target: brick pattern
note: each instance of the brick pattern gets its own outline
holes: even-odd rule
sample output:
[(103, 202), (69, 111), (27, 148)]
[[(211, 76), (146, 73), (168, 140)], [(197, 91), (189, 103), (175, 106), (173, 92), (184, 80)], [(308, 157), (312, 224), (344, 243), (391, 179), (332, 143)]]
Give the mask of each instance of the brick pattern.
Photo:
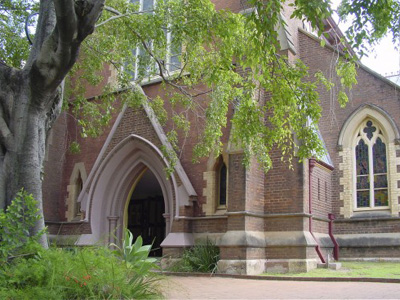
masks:
[(249, 167), (246, 171), (246, 210), (255, 213), (264, 213), (265, 201), (265, 197), (264, 172), (254, 157), (253, 156)]
[(62, 114), (54, 125), (50, 132), (44, 165), (44, 179), (42, 188), (43, 196), (43, 209), (46, 220), (51, 221), (58, 221), (60, 217), (65, 215), (65, 202), (58, 200), (65, 199), (66, 186), (63, 185), (63, 175), (65, 168), (64, 162), (65, 164), (67, 153), (67, 146), (66, 136), (67, 118), (66, 114)]
[(246, 171), (244, 166), (242, 162), (243, 160), (243, 154), (231, 154), (229, 157), (228, 178), (229, 186), (228, 184), (229, 203), (227, 208), (228, 212), (242, 211), (246, 210), (246, 188), (244, 179), (246, 175)]
[[(319, 127), (331, 159), (335, 168), (332, 173), (331, 190), (331, 203), (332, 211), (338, 219), (338, 224), (335, 225), (335, 233), (339, 234), (344, 232), (355, 234), (369, 230), (383, 232), (387, 230), (399, 230), (394, 228), (389, 229), (387, 224), (391, 221), (382, 221), (376, 224), (379, 228), (373, 228), (368, 226), (368, 222), (360, 222), (358, 226), (340, 225), (340, 220), (351, 217), (353, 211), (352, 202), (345, 199), (353, 199), (352, 192), (352, 181), (350, 181), (351, 175), (352, 158), (351, 149), (342, 149), (340, 152), (337, 145), (340, 130), (345, 122), (353, 112), (366, 103), (375, 105), (387, 112), (395, 122), (398, 128), (400, 124), (400, 112), (399, 95), (395, 88), (377, 76), (368, 72), (362, 68), (358, 68), (357, 84), (351, 92), (350, 100), (345, 108), (340, 108), (336, 98), (339, 87), (338, 79), (333, 76), (333, 80), (337, 83), (335, 88), (330, 91), (320, 88), (320, 93), (321, 105), (323, 109)], [(301, 32), (300, 44), (301, 58), (310, 68), (310, 79), (317, 70), (321, 70), (330, 79), (334, 70), (329, 62), (336, 61), (338, 55), (328, 48), (321, 48), (318, 41), (307, 35)], [(394, 162), (390, 167), (389, 172), (397, 178), (391, 181), (397, 184), (398, 178), (397, 166), (399, 163), (397, 159), (393, 160), (393, 153), (398, 152), (397, 145), (393, 151), (394, 140), (389, 142), (389, 159)], [(392, 185), (391, 188), (393, 195), (392, 200), (394, 200), (391, 205), (398, 207), (398, 189)], [(400, 221), (394, 220), (395, 223)]]
[(304, 177), (303, 174), (303, 164), (296, 162), (295, 157), (293, 163), (293, 170), (289, 169), (288, 164), (281, 161), (281, 153), (277, 150), (275, 150), (270, 154), (273, 162), (273, 168), (265, 175), (265, 213), (275, 214), (278, 213), (304, 213), (304, 188), (309, 188), (303, 182)]
[(381, 233), (400, 232), (400, 222), (399, 218), (390, 220), (392, 219), (384, 220), (386, 219), (375, 220), (371, 219), (363, 220), (339, 220), (334, 223), (335, 232), (339, 232), (343, 234), (352, 234), (356, 233), (360, 234), (371, 233)]
[(268, 259), (300, 259), (314, 257), (316, 256), (315, 251), (313, 246), (311, 250), (312, 251), (307, 251), (308, 248), (302, 247), (269, 247), (265, 249), (265, 254)]
[(331, 195), (331, 171), (322, 166), (317, 163), (313, 170), (312, 175), (312, 206), (313, 216), (320, 218), (328, 219), (328, 214), (332, 212)]
[(362, 248), (353, 248), (341, 247), (340, 250), (340, 257), (345, 258), (369, 258), (373, 257), (384, 258), (398, 258), (399, 256), (400, 251), (400, 247), (395, 247), (393, 246), (389, 247), (385, 246), (387, 247), (370, 247), (367, 252)]
[(300, 217), (302, 216), (296, 217), (298, 216), (294, 217), (289, 216), (285, 217), (281, 217), (267, 218), (265, 220), (264, 226), (264, 230), (266, 231), (270, 231), (274, 232), (279, 231), (301, 231), (306, 229), (304, 228), (308, 228), (308, 218)]
[(86, 234), (90, 234), (91, 232), (90, 224), (82, 222), (60, 223), (54, 223), (50, 222), (45, 225), (48, 227), (48, 233), (54, 235), (73, 235)]
[(227, 231), (227, 219), (225, 218), (217, 218), (213, 219), (201, 219), (193, 220), (192, 223), (192, 227), (193, 233), (222, 233)]

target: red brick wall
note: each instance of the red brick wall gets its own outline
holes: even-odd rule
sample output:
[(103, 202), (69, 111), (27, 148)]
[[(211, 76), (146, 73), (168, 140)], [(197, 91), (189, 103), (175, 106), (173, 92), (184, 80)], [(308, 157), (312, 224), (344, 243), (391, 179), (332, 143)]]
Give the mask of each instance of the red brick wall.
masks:
[(46, 156), (44, 164), (44, 179), (42, 187), (43, 195), (43, 206), (45, 218), (46, 220), (55, 221), (59, 220), (59, 205), (63, 210), (64, 204), (58, 200), (64, 198), (63, 189), (63, 183), (62, 181), (64, 169), (64, 163), (66, 159), (67, 150), (66, 133), (66, 128), (67, 124), (66, 115), (62, 114), (51, 130), (50, 137), (48, 141), (48, 146), (46, 150)]
[(193, 220), (192, 223), (193, 233), (221, 233), (226, 232), (227, 228), (227, 219), (225, 218), (218, 218), (212, 219), (204, 218), (206, 219), (201, 219)]
[(249, 168), (246, 171), (246, 210), (252, 212), (261, 214), (264, 213), (265, 201), (265, 193), (264, 188), (265, 190), (264, 179), (265, 175), (263, 170), (260, 167), (255, 158), (252, 158)]
[[(76, 163), (83, 162), (88, 176), (89, 175), (107, 137), (115, 120), (117, 113), (109, 126), (105, 128), (103, 134), (96, 138), (81, 138), (80, 130), (76, 123), (75, 118), (68, 114), (66, 114), (67, 126), (66, 140), (67, 146), (64, 153), (56, 153), (61, 156), (65, 155), (65, 164), (64, 162), (62, 181), (59, 202), (59, 221), (65, 221), (65, 209), (66, 211), (65, 201), (68, 195), (67, 191), (67, 187), (70, 183), (70, 177)], [(71, 153), (69, 150), (69, 144), (74, 141), (78, 142), (80, 146), (80, 152), (75, 154)]]
[(277, 149), (271, 153), (273, 168), (266, 174), (265, 181), (265, 213), (269, 214), (284, 213), (304, 213), (303, 192), (303, 167), (301, 163), (297, 163), (295, 158), (293, 162), (293, 169), (290, 169), (288, 164), (281, 161), (281, 154)]
[(312, 174), (312, 209), (314, 217), (324, 218), (328, 218), (328, 214), (332, 212), (331, 197), (331, 171), (317, 165), (314, 168)]
[(314, 219), (313, 222), (313, 232), (328, 233), (328, 214), (332, 213), (331, 190), (331, 175), (332, 171), (317, 163), (312, 172), (312, 181), (311, 185), (312, 199), (312, 214)]
[[(338, 87), (336, 87), (330, 92), (322, 88), (319, 89), (322, 109), (323, 107), (322, 115), (319, 127), (331, 159), (335, 168), (332, 173), (331, 190), (331, 195), (332, 202), (325, 208), (320, 207), (316, 209), (325, 214), (329, 209), (329, 205), (332, 205), (332, 209), (338, 220), (335, 226), (335, 233), (389, 232), (399, 232), (398, 224), (394, 227), (387, 225), (393, 221), (383, 221), (375, 223), (375, 226), (370, 226), (370, 221), (362, 222), (357, 222), (358, 226), (353, 226), (348, 223), (341, 223), (340, 208), (343, 204), (339, 198), (339, 194), (342, 189), (339, 181), (341, 174), (339, 170), (339, 164), (341, 160), (337, 146), (339, 134), (344, 122), (348, 119), (350, 115), (362, 105), (367, 103), (375, 105), (381, 108), (389, 114), (398, 126), (400, 125), (400, 110), (399, 93), (393, 86), (387, 83), (378, 76), (361, 68), (357, 68), (358, 73), (357, 78), (358, 84), (354, 86), (350, 94), (350, 100), (345, 108), (340, 108), (336, 98)], [(337, 54), (327, 47), (321, 48), (319, 42), (303, 33), (300, 33), (301, 37), (300, 41), (301, 59), (310, 67), (310, 78), (313, 78), (314, 73), (319, 70), (323, 71), (328, 78), (334, 73), (334, 63), (337, 59)], [(338, 80), (334, 77), (336, 84)]]

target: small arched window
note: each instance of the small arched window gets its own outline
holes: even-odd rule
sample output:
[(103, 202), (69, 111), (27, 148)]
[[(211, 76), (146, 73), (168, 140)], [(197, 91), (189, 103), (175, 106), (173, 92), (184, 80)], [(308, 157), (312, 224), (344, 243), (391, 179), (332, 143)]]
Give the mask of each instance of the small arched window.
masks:
[(359, 209), (378, 208), (389, 207), (388, 179), (387, 152), (386, 142), (381, 130), (378, 125), (371, 120), (367, 119), (362, 123), (357, 132), (354, 151), (355, 159), (355, 182), (356, 186), (355, 201), (355, 208)]
[(226, 206), (227, 200), (227, 170), (226, 166), (224, 162), (222, 162), (222, 163), (219, 170), (219, 200), (218, 205), (221, 206)]
[(79, 195), (80, 195), (83, 189), (83, 186), (87, 178), (86, 171), (83, 163), (82, 162), (76, 163), (70, 177), (70, 183), (67, 187), (68, 195), (66, 201), (67, 209), (65, 217), (66, 217), (67, 221), (78, 221), (83, 218), (83, 214), (81, 211), (81, 202), (78, 202)]
[(78, 178), (77, 178), (75, 186), (75, 194), (74, 212), (74, 218), (76, 218), (80, 219), (81, 215), (81, 203), (77, 201), (80, 194), (83, 188), (83, 180), (81, 174), (81, 172), (79, 172)]

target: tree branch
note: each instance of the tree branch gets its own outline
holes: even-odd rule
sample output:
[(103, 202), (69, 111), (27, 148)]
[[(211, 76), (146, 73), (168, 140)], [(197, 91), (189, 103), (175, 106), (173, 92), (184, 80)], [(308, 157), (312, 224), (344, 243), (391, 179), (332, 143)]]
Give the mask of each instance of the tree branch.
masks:
[(9, 128), (6, 122), (5, 122), (3, 109), (1, 105), (0, 106), (0, 139), (1, 143), (5, 146), (6, 150), (12, 150), (14, 146), (14, 137)]
[(111, 17), (108, 19), (100, 23), (95, 26), (97, 28), (109, 22), (114, 20), (132, 15), (148, 13), (155, 11), (153, 10), (142, 11), (127, 13), (129, 14), (123, 14), (116, 10), (112, 8), (106, 6), (105, 9), (106, 10), (110, 12), (115, 14), (115, 16)]
[(2, 85), (0, 89), (0, 99), (1, 109), (3, 110), (2, 114), (6, 120), (11, 116), (14, 104), (13, 92), (12, 94), (10, 82), (18, 82), (18, 75), (20, 74), (20, 70), (8, 66), (8, 65), (0, 63), (0, 81)]
[(117, 10), (113, 8), (108, 6), (104, 6), (104, 10), (108, 11), (117, 15), (122, 15), (122, 13)]
[[(99, 18), (103, 9), (105, 0), (54, 0), (54, 4), (56, 15), (56, 25), (51, 34), (47, 36), (34, 63), (31, 76), (33, 82), (32, 87), (36, 92), (53, 94), (77, 59), (79, 48), (81, 43), (87, 36), (93, 32), (96, 22)], [(51, 102), (52, 95), (47, 100)]]
[(81, 42), (89, 35), (94, 31), (96, 23), (100, 17), (104, 7), (105, 0), (75, 0), (75, 10), (79, 20), (79, 24), (78, 28), (79, 32), (78, 40)]
[(69, 45), (76, 36), (77, 34), (77, 17), (75, 13), (75, 8), (72, 0), (54, 0), (54, 3), (56, 15), (57, 25), (59, 41), (59, 46), (57, 50), (58, 52), (60, 48), (65, 48), (64, 45), (67, 45), (67, 48), (70, 48)]

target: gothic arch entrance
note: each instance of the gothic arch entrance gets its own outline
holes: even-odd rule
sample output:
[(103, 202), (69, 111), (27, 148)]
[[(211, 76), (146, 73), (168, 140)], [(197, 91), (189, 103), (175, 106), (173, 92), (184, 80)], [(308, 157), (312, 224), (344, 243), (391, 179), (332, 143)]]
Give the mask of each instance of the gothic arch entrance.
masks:
[(153, 246), (149, 256), (162, 257), (162, 250), (160, 245), (165, 238), (166, 226), (164, 215), (165, 215), (165, 204), (162, 189), (156, 177), (151, 170), (146, 167), (132, 188), (127, 200), (127, 204), (125, 214), (125, 222), (126, 226), (132, 233), (135, 239), (140, 235), (143, 239), (143, 243), (146, 245), (152, 244)]
[[(124, 230), (128, 225), (128, 211), (131, 198), (136, 186), (139, 186), (146, 169), (155, 176), (147, 181), (154, 183), (157, 182), (162, 191), (164, 207), (163, 219), (165, 225), (163, 247), (173, 247), (189, 246), (193, 244), (193, 238), (189, 233), (171, 232), (173, 218), (179, 218), (179, 207), (190, 205), (190, 197), (197, 196), (179, 161), (175, 167), (176, 172), (168, 177), (165, 170), (169, 166), (162, 153), (153, 143), (133, 133), (125, 138), (115, 146), (106, 154), (107, 147), (103, 148), (105, 156), (99, 156), (98, 166), (97, 161), (84, 186), (79, 199), (84, 215), (84, 222), (90, 223), (90, 232), (81, 234), (76, 244), (83, 245), (119, 243), (123, 236)], [(161, 233), (156, 235), (161, 238)]]

